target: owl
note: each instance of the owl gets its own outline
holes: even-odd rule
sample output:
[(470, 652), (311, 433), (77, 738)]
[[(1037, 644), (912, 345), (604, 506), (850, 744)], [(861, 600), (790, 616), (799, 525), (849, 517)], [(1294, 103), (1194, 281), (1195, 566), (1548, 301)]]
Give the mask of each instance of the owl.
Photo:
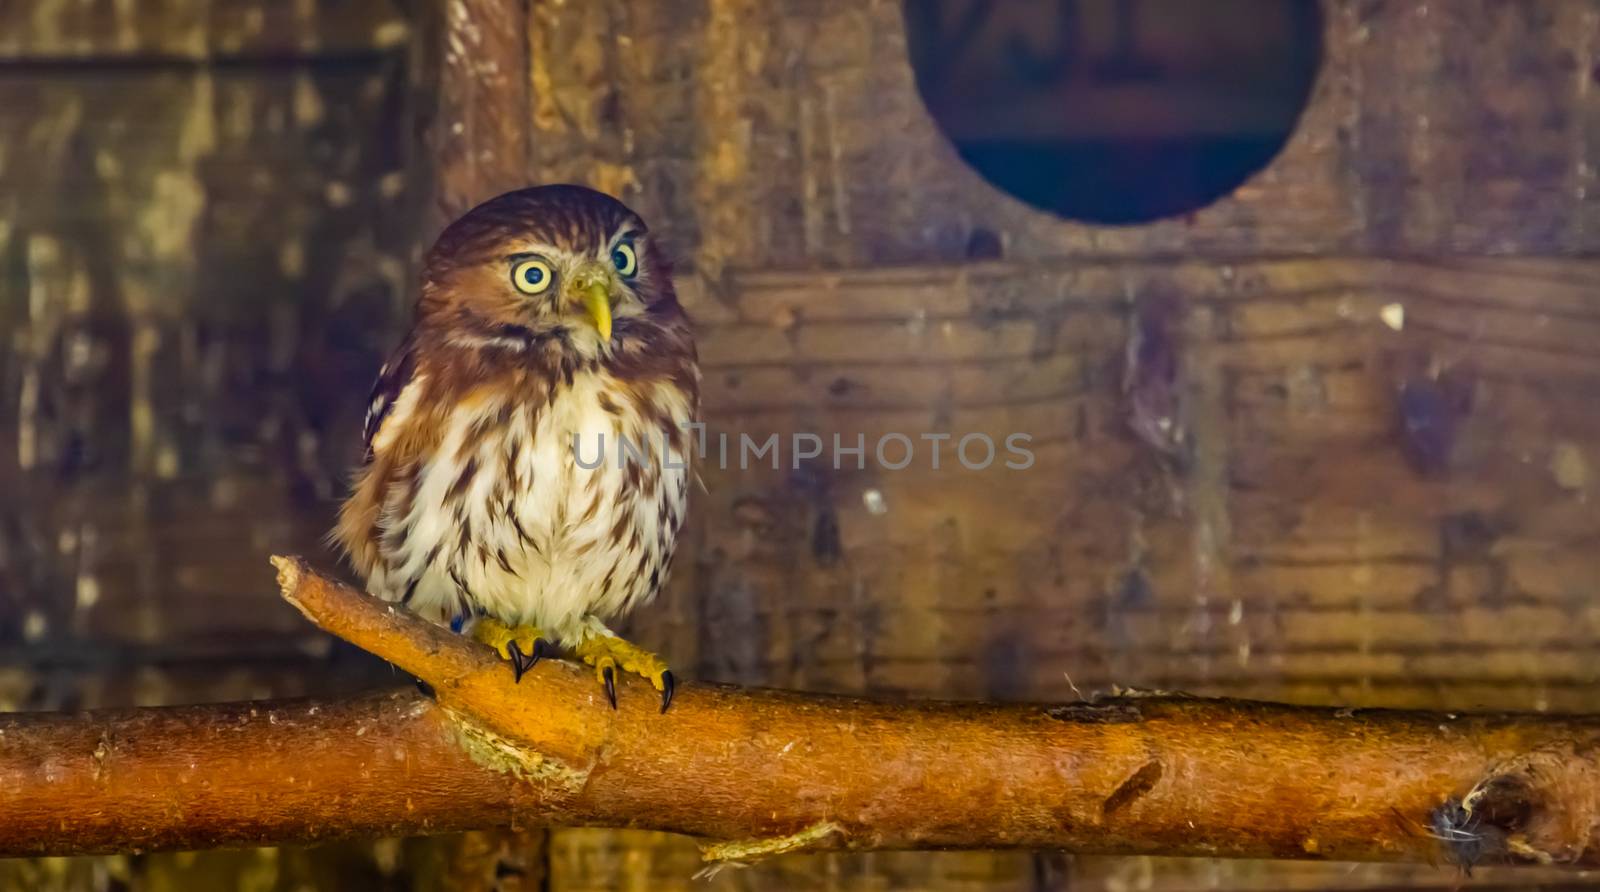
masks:
[(662, 660), (615, 635), (606, 624), (653, 599), (668, 576), (686, 507), (691, 470), (690, 428), (698, 407), (699, 371), (691, 324), (676, 298), (667, 261), (637, 214), (612, 197), (579, 185), (547, 185), (511, 192), (482, 203), (446, 228), (426, 256), (412, 327), (378, 374), (364, 428), (365, 456), (332, 534), (373, 594), (487, 643), (510, 663), (517, 680), (544, 656), (566, 649), (593, 667), (614, 709), (616, 672), (639, 673), (660, 692), (663, 713), (673, 699), (673, 675)]

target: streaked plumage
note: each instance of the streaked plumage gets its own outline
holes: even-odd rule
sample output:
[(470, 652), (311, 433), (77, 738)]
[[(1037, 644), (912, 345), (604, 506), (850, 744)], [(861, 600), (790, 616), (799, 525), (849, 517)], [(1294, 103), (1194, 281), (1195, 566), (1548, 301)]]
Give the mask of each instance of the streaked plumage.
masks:
[[(609, 196), (577, 186), (547, 186), (513, 192), (484, 203), (447, 228), (427, 257), (414, 325), (379, 375), (368, 410), (365, 459), (334, 533), (373, 593), (440, 622), (481, 615), (513, 627), (536, 627), (549, 637), (581, 648), (588, 639), (609, 636), (602, 624), (654, 598), (666, 577), (687, 503), (691, 422), (697, 410), (698, 368), (690, 325), (675, 297), (666, 263), (636, 214)], [(603, 435), (607, 453), (597, 468), (581, 467), (573, 448), (592, 466)], [(618, 437), (640, 447), (617, 459)]]

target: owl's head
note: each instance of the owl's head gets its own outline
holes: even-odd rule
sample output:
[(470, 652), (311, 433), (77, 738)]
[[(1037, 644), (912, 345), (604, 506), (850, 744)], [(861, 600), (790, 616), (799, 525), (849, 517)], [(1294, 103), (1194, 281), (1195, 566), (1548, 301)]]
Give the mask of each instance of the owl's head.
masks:
[(444, 326), (460, 339), (551, 340), (589, 357), (608, 355), (629, 337), (643, 337), (678, 309), (665, 260), (651, 243), (645, 224), (635, 212), (609, 195), (577, 185), (546, 185), (506, 193), (477, 206), (445, 229), (425, 259), (420, 316)]

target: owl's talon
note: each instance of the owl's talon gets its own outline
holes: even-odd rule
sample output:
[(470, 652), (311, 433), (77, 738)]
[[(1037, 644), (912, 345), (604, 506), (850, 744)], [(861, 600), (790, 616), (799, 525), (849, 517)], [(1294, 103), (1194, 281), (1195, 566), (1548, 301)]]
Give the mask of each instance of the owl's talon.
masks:
[(661, 683), (661, 706), (660, 711), (663, 715), (668, 709), (672, 700), (675, 688), (675, 680), (673, 674), (670, 670), (666, 670), (661, 673), (660, 679)]
[(662, 712), (670, 705), (676, 683), (665, 663), (658, 657), (608, 632), (603, 631), (583, 639), (575, 648), (576, 655), (595, 669), (597, 677), (605, 686), (608, 698), (614, 709), (617, 704), (615, 685), (617, 672), (636, 674), (647, 679), (662, 696)]
[(520, 684), (520, 678), (534, 667), (546, 656), (551, 654), (552, 645), (543, 638), (536, 638), (532, 641), (530, 652), (524, 654), (515, 642), (509, 643), (510, 659), (513, 665), (515, 681)]
[(526, 625), (511, 627), (492, 617), (483, 617), (475, 624), (471, 634), (474, 639), (493, 648), (500, 657), (512, 664), (515, 681), (519, 683), (522, 676), (534, 667), (547, 652), (548, 643), (543, 639), (543, 632), (538, 628)]

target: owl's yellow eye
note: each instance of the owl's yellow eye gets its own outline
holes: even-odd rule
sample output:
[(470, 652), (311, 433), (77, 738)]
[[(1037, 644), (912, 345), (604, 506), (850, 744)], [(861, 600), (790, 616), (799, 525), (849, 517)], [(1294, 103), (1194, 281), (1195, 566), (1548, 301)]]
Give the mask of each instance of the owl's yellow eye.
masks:
[(532, 295), (542, 293), (550, 288), (554, 280), (554, 274), (548, 262), (542, 259), (524, 259), (513, 265), (511, 277), (514, 285), (521, 293)]
[(619, 274), (625, 277), (633, 276), (637, 271), (637, 257), (636, 252), (632, 244), (628, 242), (622, 242), (615, 246), (611, 255), (612, 261)]

